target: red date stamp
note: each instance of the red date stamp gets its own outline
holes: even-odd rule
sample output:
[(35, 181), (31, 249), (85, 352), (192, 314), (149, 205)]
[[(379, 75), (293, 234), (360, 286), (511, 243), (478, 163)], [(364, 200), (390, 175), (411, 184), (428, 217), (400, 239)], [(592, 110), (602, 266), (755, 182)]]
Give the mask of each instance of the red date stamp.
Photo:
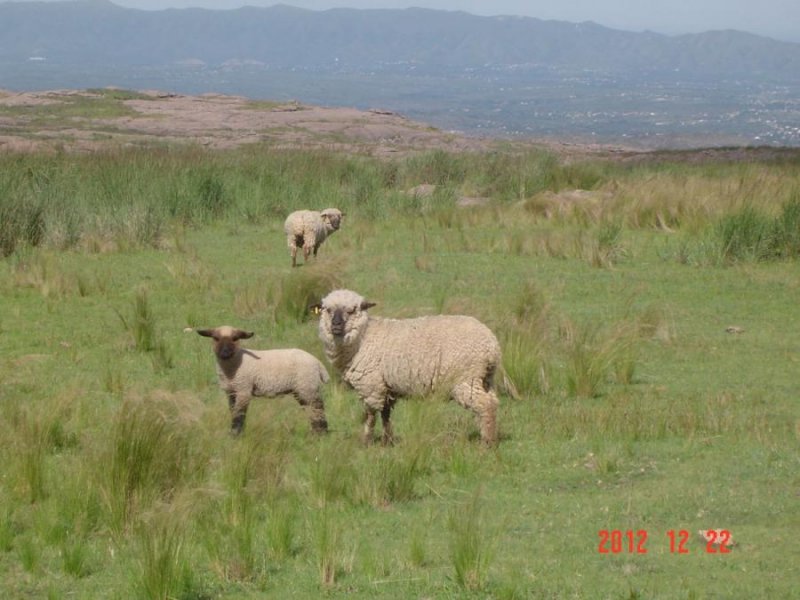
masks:
[(600, 530), (599, 535), (600, 539), (598, 549), (599, 554), (618, 554), (622, 552), (640, 554), (647, 554), (646, 544), (648, 535), (646, 530), (628, 530), (624, 532), (615, 528), (614, 530)]
[[(646, 529), (634, 530), (603, 529), (599, 531), (598, 554), (648, 554), (647, 546), (649, 535)], [(700, 535), (705, 542), (705, 552), (709, 554), (725, 554), (730, 553), (733, 543), (730, 531), (725, 529), (700, 530)], [(690, 532), (682, 528), (681, 530), (668, 530), (666, 534), (669, 552), (673, 554), (690, 554), (690, 549), (688, 543), (690, 539)]]

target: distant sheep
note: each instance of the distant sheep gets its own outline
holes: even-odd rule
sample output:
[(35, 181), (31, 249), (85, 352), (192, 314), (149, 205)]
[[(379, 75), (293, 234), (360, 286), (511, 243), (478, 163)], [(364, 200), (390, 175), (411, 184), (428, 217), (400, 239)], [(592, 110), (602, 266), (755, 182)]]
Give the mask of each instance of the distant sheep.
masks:
[(232, 420), (231, 425), (233, 434), (239, 434), (243, 430), (251, 396), (273, 397), (284, 394), (293, 394), (300, 405), (307, 408), (311, 427), (314, 432), (321, 433), (328, 431), (321, 391), (322, 385), (330, 380), (324, 366), (312, 355), (300, 349), (253, 350), (240, 348), (239, 340), (251, 338), (255, 333), (228, 326), (221, 326), (213, 329), (196, 330), (199, 335), (213, 338), (220, 387), (227, 393)]
[(284, 230), (287, 236), (287, 240), (291, 255), (292, 267), (296, 267), (296, 259), (298, 248), (302, 248), (304, 261), (307, 262), (311, 253), (316, 257), (319, 248), (326, 238), (339, 229), (343, 215), (341, 211), (335, 208), (328, 208), (322, 211), (302, 210), (292, 212), (287, 218), (284, 224)]
[(383, 443), (391, 443), (393, 435), (390, 420), (391, 411), (396, 400), (402, 397), (445, 392), (460, 405), (473, 411), (478, 418), (482, 441), (489, 445), (497, 443), (496, 415), (498, 399), (493, 387), (493, 377), (501, 362), (500, 346), (494, 334), (481, 322), (469, 316), (434, 316), (406, 319), (373, 318), (368, 316), (367, 309), (375, 305), (351, 290), (336, 290), (327, 295), (317, 307), (320, 311), (319, 334), (329, 361), (342, 375), (344, 381), (354, 388), (365, 405), (366, 419), (363, 435), (366, 443), (372, 442), (376, 415), (379, 411), (383, 420)]

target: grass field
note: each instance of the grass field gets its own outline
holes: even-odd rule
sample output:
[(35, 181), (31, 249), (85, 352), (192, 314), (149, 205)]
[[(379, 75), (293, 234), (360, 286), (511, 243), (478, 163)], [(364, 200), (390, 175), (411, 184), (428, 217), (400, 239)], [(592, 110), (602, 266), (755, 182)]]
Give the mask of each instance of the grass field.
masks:
[[(800, 550), (800, 310), (800, 170), (796, 161), (717, 165), (566, 163), (542, 152), (455, 156), (439, 152), (389, 162), (339, 154), (254, 148), (226, 152), (163, 148), (78, 155), (0, 155), (0, 456), (0, 589), (4, 598), (632, 598), (788, 598), (796, 596)], [(210, 342), (185, 329), (230, 324), (256, 331), (250, 348), (301, 346), (325, 361), (308, 304), (338, 286), (353, 288), (377, 304), (371, 313), (388, 316), (452, 313), (476, 315), (494, 329), (503, 347), (506, 381), (501, 385), (500, 444), (495, 450), (481, 447), (472, 414), (440, 399), (408, 399), (395, 410), (395, 447), (361, 446), (359, 402), (335, 377), (325, 393), (330, 434), (314, 438), (300, 408), (290, 398), (253, 400), (244, 436), (231, 439), (226, 399), (217, 387)], [(323, 245), (316, 263), (291, 270), (281, 222), (292, 208), (332, 206), (347, 212), (342, 229)], [(729, 553), (708, 552), (698, 530), (727, 528), (736, 542)], [(439, 186), (428, 199), (401, 193), (420, 182)], [(624, 543), (601, 552), (602, 531), (619, 531)], [(462, 195), (491, 198), (486, 207), (456, 208)], [(627, 531), (645, 543), (630, 552)], [(563, 195), (575, 188), (592, 191), (579, 197)]]

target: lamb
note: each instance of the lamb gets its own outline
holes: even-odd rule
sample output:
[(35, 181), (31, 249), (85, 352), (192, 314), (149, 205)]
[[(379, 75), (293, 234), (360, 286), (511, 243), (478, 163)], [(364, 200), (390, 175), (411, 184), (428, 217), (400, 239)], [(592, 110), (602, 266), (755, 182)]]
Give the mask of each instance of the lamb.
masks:
[(287, 236), (288, 245), (291, 253), (292, 267), (296, 267), (296, 259), (298, 248), (302, 248), (304, 261), (307, 262), (311, 253), (316, 257), (319, 248), (326, 238), (339, 229), (344, 214), (336, 208), (328, 208), (321, 211), (301, 210), (291, 212), (284, 223), (284, 230)]
[(402, 397), (445, 392), (460, 405), (473, 411), (478, 418), (482, 442), (491, 446), (497, 443), (496, 414), (499, 401), (493, 387), (493, 377), (501, 362), (500, 346), (494, 334), (483, 324), (473, 317), (440, 315), (407, 319), (376, 318), (368, 316), (367, 310), (375, 305), (353, 291), (341, 289), (331, 292), (315, 308), (320, 313), (319, 332), (327, 358), (348, 385), (355, 389), (365, 406), (364, 443), (371, 444), (377, 412), (381, 414), (384, 444), (391, 444), (393, 436), (390, 418), (395, 401)]
[(217, 358), (217, 372), (220, 386), (227, 394), (232, 419), (231, 430), (234, 435), (240, 434), (244, 428), (247, 410), (252, 396), (273, 397), (284, 394), (293, 394), (300, 405), (307, 408), (312, 431), (322, 434), (328, 430), (321, 390), (322, 385), (330, 380), (325, 368), (317, 358), (300, 349), (253, 350), (240, 348), (239, 340), (251, 338), (255, 333), (228, 326), (221, 326), (213, 329), (196, 330), (199, 335), (213, 338), (215, 354)]

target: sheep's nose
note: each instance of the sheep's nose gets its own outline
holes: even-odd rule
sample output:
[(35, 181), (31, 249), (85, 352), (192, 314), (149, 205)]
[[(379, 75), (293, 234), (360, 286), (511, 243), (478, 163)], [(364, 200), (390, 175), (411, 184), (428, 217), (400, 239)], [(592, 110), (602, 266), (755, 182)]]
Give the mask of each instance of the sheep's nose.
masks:
[(341, 335), (344, 330), (345, 321), (341, 312), (342, 311), (335, 311), (333, 315), (331, 323), (332, 327), (331, 328), (334, 335)]

